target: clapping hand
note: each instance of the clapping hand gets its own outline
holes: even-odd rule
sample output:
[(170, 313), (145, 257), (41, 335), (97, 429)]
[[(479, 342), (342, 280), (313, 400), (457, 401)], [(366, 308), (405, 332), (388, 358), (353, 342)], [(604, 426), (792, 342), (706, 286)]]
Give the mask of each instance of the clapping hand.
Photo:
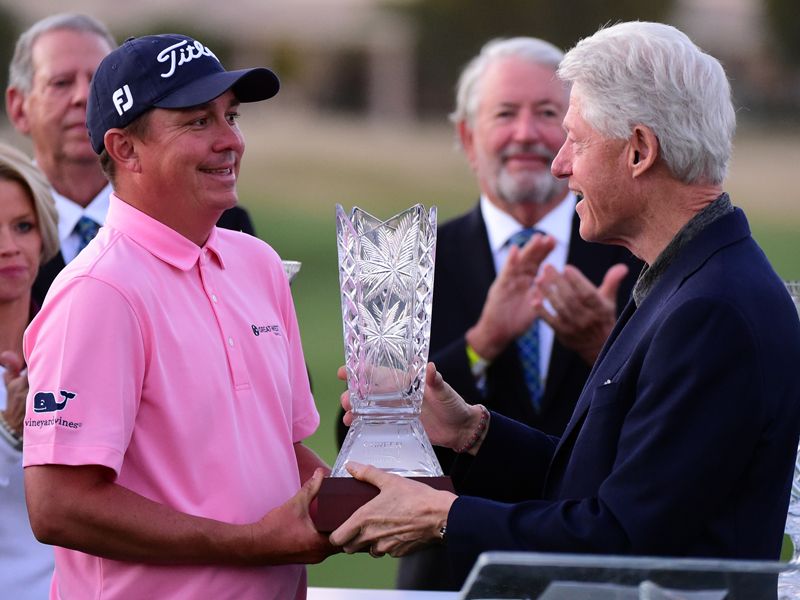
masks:
[(536, 296), (535, 280), (542, 262), (555, 246), (555, 238), (535, 233), (522, 248), (512, 246), (503, 267), (490, 288), (478, 322), (466, 332), (467, 343), (485, 360), (491, 361), (504, 351), (506, 347), (530, 328), (537, 315), (534, 303)]
[(6, 408), (3, 412), (3, 416), (9, 426), (21, 435), (23, 430), (23, 424), (25, 413), (26, 400), (28, 393), (28, 380), (22, 357), (14, 351), (2, 351), (0, 355), (0, 364), (5, 368), (4, 379), (7, 395)]
[[(628, 272), (628, 267), (621, 263), (613, 266), (607, 271), (600, 286), (596, 288), (575, 266), (567, 265), (561, 274), (553, 267), (547, 264), (536, 278), (537, 295), (534, 304), (535, 313), (551, 326), (560, 342), (566, 347), (578, 353), (587, 364), (593, 364), (615, 324), (617, 316), (616, 296), (620, 285)], [(550, 308), (546, 306), (545, 301), (549, 302)]]

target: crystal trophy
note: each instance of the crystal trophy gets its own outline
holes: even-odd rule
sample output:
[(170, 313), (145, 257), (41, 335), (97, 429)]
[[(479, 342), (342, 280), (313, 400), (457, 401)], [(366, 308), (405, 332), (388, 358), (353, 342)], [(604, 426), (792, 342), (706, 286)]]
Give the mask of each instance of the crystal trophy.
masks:
[(291, 284), (296, 276), (299, 272), (301, 268), (302, 264), (300, 261), (290, 260), (282, 260), (281, 262), (285, 273), (287, 277), (290, 284)]
[[(800, 448), (798, 448), (791, 488), (790, 499), (785, 526), (784, 543), (788, 541), (791, 549), (791, 556), (788, 561), (792, 568), (779, 574), (779, 598), (786, 598), (800, 597)], [(800, 281), (784, 281), (786, 288), (792, 298), (800, 318)]]
[(345, 467), (348, 461), (369, 464), (395, 474), (420, 480), (438, 489), (453, 490), (449, 478), (445, 477), (420, 420), (429, 345), (436, 234), (436, 207), (427, 210), (418, 204), (385, 221), (381, 221), (356, 206), (349, 216), (340, 205), (336, 206), (337, 236), (347, 384), (354, 418), (331, 473), (324, 483), (318, 500), (317, 528), (330, 531), (378, 492), (373, 486), (352, 479)]
[(788, 292), (792, 298), (798, 313), (799, 318), (800, 316), (800, 280), (796, 280), (794, 281), (785, 281), (784, 283)]

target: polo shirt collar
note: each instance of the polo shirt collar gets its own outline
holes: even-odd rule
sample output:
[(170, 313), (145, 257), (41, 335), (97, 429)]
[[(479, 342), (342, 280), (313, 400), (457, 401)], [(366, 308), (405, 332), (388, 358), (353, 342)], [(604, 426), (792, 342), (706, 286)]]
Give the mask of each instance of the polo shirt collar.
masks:
[(212, 229), (210, 236), (203, 246), (199, 247), (181, 234), (122, 200), (115, 194), (111, 194), (106, 224), (111, 228), (116, 230), (127, 236), (161, 260), (183, 271), (189, 271), (203, 256), (210, 255), (215, 256), (221, 268), (226, 268), (219, 249), (216, 227)]

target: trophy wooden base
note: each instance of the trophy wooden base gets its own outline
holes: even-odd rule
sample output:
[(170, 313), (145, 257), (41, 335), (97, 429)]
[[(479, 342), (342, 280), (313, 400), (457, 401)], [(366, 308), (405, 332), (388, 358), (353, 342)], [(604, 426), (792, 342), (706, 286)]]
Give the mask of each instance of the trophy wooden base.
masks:
[[(331, 532), (348, 519), (358, 508), (378, 495), (379, 489), (371, 484), (348, 477), (328, 477), (323, 480), (321, 489), (317, 497), (316, 513), (312, 514), (312, 519), (318, 531), (326, 533)], [(438, 477), (410, 477), (408, 478), (428, 485), (434, 489), (455, 492), (450, 476)]]

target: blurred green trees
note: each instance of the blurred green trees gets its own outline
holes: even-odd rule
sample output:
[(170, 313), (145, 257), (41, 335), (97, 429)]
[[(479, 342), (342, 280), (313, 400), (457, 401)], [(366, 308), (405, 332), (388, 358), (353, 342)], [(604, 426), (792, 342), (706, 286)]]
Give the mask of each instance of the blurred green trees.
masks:
[[(452, 107), (453, 89), (461, 68), (491, 38), (523, 35), (543, 38), (566, 50), (581, 38), (593, 34), (601, 25), (630, 20), (665, 21), (673, 6), (675, 0), (609, 0), (603, 3), (592, 0), (504, 0), (497, 2), (482, 0), (422, 0), (414, 3), (397, 3), (398, 10), (405, 12), (415, 23), (418, 35), (417, 54), (417, 66), (419, 79), (418, 106), (420, 114), (435, 114), (439, 116)], [(798, 0), (786, 0), (787, 5)]]
[[(0, 89), (5, 90), (8, 78), (8, 66), (13, 55), (14, 45), (19, 34), (20, 30), (16, 14), (16, 12), (0, 4), (0, 65), (3, 65), (0, 69)], [(6, 103), (2, 102), (0, 112), (4, 112)]]
[(791, 65), (800, 66), (800, 7), (797, 0), (766, 0), (765, 5), (767, 22), (773, 35), (777, 50), (785, 61)]

